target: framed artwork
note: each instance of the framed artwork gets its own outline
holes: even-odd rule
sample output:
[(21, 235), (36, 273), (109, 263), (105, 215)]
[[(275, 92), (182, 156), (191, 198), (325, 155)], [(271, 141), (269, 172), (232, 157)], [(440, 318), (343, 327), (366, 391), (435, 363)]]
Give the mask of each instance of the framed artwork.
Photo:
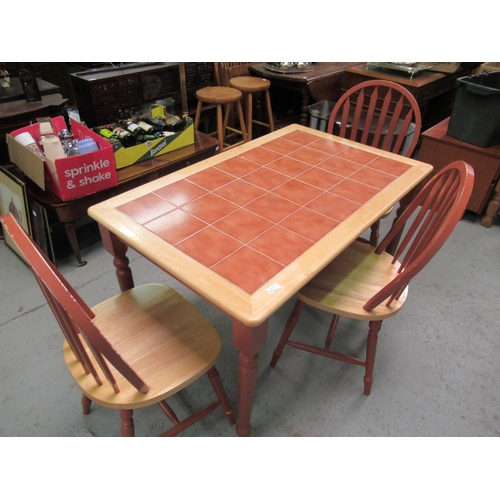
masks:
[(52, 241), (50, 227), (47, 214), (45, 207), (32, 198), (28, 199), (29, 206), (31, 227), (33, 240), (37, 243), (40, 248), (55, 265), (55, 256)]
[[(30, 236), (32, 235), (28, 207), (26, 187), (24, 183), (18, 179), (3, 167), (0, 167), (0, 215), (10, 212)], [(4, 241), (24, 262), (24, 258), (10, 237), (4, 231)]]

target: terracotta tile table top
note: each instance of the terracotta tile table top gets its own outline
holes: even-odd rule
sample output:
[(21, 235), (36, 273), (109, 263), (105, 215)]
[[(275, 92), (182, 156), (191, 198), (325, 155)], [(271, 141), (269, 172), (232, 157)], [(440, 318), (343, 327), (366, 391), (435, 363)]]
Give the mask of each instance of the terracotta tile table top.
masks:
[[(431, 171), (431, 167), (413, 160), (385, 153), (297, 125), (293, 125), (102, 203), (89, 210), (90, 215), (114, 232), (124, 241), (230, 314), (246, 324), (258, 324), (342, 250)], [(268, 308), (271, 295), (275, 304)]]

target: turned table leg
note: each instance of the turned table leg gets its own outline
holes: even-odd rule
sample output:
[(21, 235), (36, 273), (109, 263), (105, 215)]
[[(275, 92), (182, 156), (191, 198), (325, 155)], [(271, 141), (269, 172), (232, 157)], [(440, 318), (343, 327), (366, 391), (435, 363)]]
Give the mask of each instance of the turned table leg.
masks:
[(233, 342), (236, 348), (240, 351), (238, 377), (239, 377), (238, 390), (238, 419), (236, 425), (236, 431), (239, 436), (249, 436), (251, 432), (251, 425), (250, 421), (254, 398), (257, 378), (258, 358), (258, 352), (264, 347), (267, 337), (267, 321), (260, 325), (255, 327), (249, 327), (235, 320), (233, 322)]
[(113, 234), (103, 226), (99, 225), (99, 229), (104, 247), (113, 257), (113, 263), (116, 269), (116, 274), (120, 289), (122, 292), (134, 287), (132, 272), (129, 266), (129, 260), (126, 254), (128, 246), (120, 240)]

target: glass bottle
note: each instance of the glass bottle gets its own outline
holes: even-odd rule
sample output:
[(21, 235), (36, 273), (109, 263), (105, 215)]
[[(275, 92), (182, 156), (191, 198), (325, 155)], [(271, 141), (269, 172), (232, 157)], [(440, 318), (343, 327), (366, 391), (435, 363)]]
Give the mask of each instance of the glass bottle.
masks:
[(146, 135), (146, 131), (139, 126), (134, 122), (130, 120), (126, 121), (119, 122), (122, 127), (130, 132), (137, 138), (138, 142), (144, 142), (145, 140), (144, 136)]
[(173, 132), (177, 132), (184, 129), (185, 128), (185, 124), (184, 120), (174, 115), (168, 115), (165, 117), (165, 121), (169, 130)]
[[(112, 133), (117, 136), (120, 141), (125, 147), (129, 147), (137, 145), (138, 141), (135, 135), (121, 127), (114, 127)], [(102, 129), (105, 130), (107, 129)]]
[(146, 132), (145, 138), (148, 139), (153, 139), (165, 137), (162, 131), (156, 127), (142, 120), (140, 121), (136, 124)]
[(19, 74), (19, 78), (22, 86), (25, 97), (28, 102), (34, 102), (42, 100), (33, 68), (32, 63), (17, 63), (18, 70)]
[(143, 117), (143, 121), (152, 126), (162, 131), (166, 131), (168, 130), (168, 126), (165, 121), (157, 118), (153, 118), (145, 117), (144, 119)]
[(38, 144), (33, 137), (29, 132), (23, 132), (15, 137), (15, 140), (32, 151), (34, 153), (44, 160), (45, 160), (45, 156), (43, 152)]
[(115, 134), (113, 130), (105, 128), (99, 129), (95, 128), (94, 131), (107, 139), (118, 139), (118, 135)]

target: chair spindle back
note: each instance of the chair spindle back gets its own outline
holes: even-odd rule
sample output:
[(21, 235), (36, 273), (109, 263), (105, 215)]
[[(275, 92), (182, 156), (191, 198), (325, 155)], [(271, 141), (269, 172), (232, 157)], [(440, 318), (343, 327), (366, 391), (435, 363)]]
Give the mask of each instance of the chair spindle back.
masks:
[[(367, 145), (406, 156), (410, 157), (416, 146), (421, 131), (421, 113), (417, 102), (410, 92), (400, 85), (393, 82), (378, 80), (371, 80), (357, 85), (345, 92), (334, 106), (328, 122), (327, 132)], [(407, 135), (412, 137), (406, 145)]]
[(417, 194), (407, 208), (396, 221), (391, 229), (375, 250), (379, 254), (383, 252), (394, 238), (401, 233), (407, 222), (412, 219), (409, 227), (400, 242), (394, 254), (393, 264), (399, 260), (400, 264), (397, 277), (376, 294), (365, 304), (364, 309), (369, 311), (386, 300), (388, 305), (399, 297), (410, 281), (434, 256), (446, 241), (465, 212), (472, 190), (474, 182), (474, 171), (472, 167), (463, 161), (455, 161), (433, 176)]
[(220, 79), (220, 85), (225, 86), (229, 86), (229, 82), (231, 78), (243, 76), (250, 76), (249, 67), (252, 64), (257, 64), (253, 62), (220, 62), (215, 64), (218, 68)]
[(119, 393), (119, 388), (113, 375), (107, 363), (106, 359), (139, 391), (144, 393), (148, 392), (148, 387), (133, 369), (126, 362), (102, 334), (93, 322), (95, 315), (91, 309), (84, 301), (54, 265), (48, 259), (36, 244), (21, 227), (12, 215), (8, 213), (0, 217), (0, 222), (25, 259), (33, 273), (70, 347), (87, 374), (92, 374), (98, 385), (103, 383), (81, 340), (83, 338), (105, 376), (115, 391)]

